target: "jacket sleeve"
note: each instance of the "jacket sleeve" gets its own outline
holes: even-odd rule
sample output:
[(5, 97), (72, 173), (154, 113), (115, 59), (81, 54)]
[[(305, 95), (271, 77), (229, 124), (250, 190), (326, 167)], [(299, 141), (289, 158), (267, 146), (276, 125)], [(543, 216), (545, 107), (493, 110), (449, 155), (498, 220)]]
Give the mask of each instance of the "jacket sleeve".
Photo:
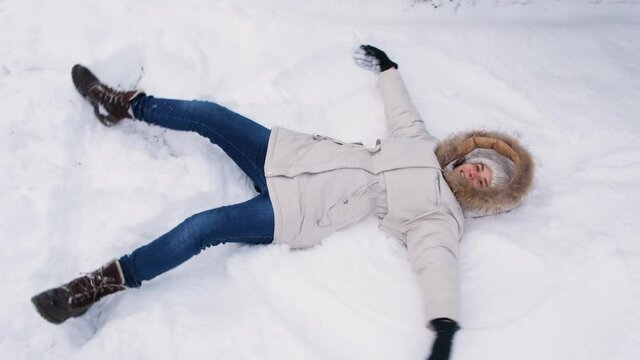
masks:
[(435, 318), (447, 318), (458, 321), (459, 294), (459, 272), (458, 265), (459, 243), (462, 231), (453, 217), (442, 213), (438, 213), (423, 221), (407, 233), (406, 243), (410, 260), (417, 274), (419, 285), (421, 290), (426, 318), (426, 323)]
[(387, 131), (389, 137), (405, 137), (416, 138), (430, 136), (420, 115), (415, 108), (410, 98), (407, 90), (398, 70), (394, 68), (392, 68), (379, 74), (379, 81), (378, 85), (382, 94), (384, 104), (387, 123)]

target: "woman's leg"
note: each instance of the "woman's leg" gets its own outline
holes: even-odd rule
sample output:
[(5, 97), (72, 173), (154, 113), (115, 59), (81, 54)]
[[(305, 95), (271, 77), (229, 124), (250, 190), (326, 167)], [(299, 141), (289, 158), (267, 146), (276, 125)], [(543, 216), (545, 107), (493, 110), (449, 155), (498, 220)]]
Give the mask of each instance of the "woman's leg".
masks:
[(39, 314), (48, 321), (59, 324), (72, 317), (82, 316), (95, 302), (106, 296), (130, 287), (139, 287), (143, 281), (149, 280), (181, 264), (207, 247), (227, 242), (254, 244), (267, 244), (273, 240), (273, 210), (267, 191), (252, 199), (240, 204), (213, 209), (190, 217), (171, 231), (152, 242), (117, 260), (113, 260), (93, 272), (84, 275), (61, 286), (44, 291), (32, 297), (31, 300)]
[(203, 101), (188, 101), (157, 99), (135, 90), (129, 91), (117, 91), (102, 83), (87, 67), (77, 64), (72, 69), (72, 79), (78, 92), (90, 102), (94, 109), (94, 113), (103, 124), (110, 126), (125, 118), (135, 117), (146, 122), (177, 130), (194, 131), (208, 138), (212, 142), (220, 146), (254, 182), (258, 191), (263, 193), (266, 189), (266, 182), (263, 170), (270, 130), (217, 104)]
[(207, 138), (213, 143), (221, 147), (225, 152), (254, 182), (258, 191), (262, 192), (266, 191), (266, 181), (264, 173), (264, 166), (270, 130), (261, 125), (222, 106), (211, 102), (201, 101), (186, 101), (155, 98), (151, 96), (139, 95), (131, 101), (131, 107), (135, 118), (170, 129), (186, 131), (194, 131)]
[(125, 282), (128, 287), (138, 287), (144, 281), (149, 280), (181, 264), (207, 247), (229, 242), (233, 243), (256, 244), (267, 244), (272, 242), (274, 225), (273, 209), (267, 192), (263, 192), (256, 197), (243, 203), (209, 210), (192, 216), (167, 233), (147, 245), (141, 247), (119, 259), (124, 274)]
[(214, 209), (192, 216), (165, 235), (117, 260), (112, 260), (97, 270), (73, 280), (67, 284), (41, 292), (31, 299), (37, 310), (45, 319), (57, 324), (83, 314), (97, 301), (106, 296), (129, 287), (135, 287), (181, 264), (207, 247), (227, 242), (265, 244), (273, 241), (274, 216), (263, 170), (270, 131), (254, 122), (213, 103), (155, 99), (135, 91), (123, 92), (114, 90), (103, 84), (85, 66), (75, 65), (72, 70), (72, 77), (78, 92), (90, 102), (96, 115), (104, 124), (109, 126), (131, 116), (131, 111), (138, 118), (151, 123), (178, 130), (195, 131), (219, 145), (242, 169), (255, 183), (260, 195), (244, 203)]

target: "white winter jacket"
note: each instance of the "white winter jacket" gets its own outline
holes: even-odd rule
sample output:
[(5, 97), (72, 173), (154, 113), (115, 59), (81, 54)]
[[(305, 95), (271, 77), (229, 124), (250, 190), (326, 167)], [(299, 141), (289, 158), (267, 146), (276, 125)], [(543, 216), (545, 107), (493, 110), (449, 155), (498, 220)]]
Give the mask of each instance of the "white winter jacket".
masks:
[(380, 227), (387, 233), (406, 243), (411, 261), (418, 275), (424, 299), (426, 321), (442, 317), (458, 320), (458, 262), (459, 242), (463, 233), (464, 216), (457, 201), (444, 179), (435, 151), (440, 141), (428, 133), (424, 123), (412, 103), (399, 73), (395, 68), (380, 74), (379, 83), (385, 106), (389, 138), (379, 139), (372, 149), (359, 144), (346, 143), (323, 136), (299, 133), (288, 129), (276, 127), (271, 131), (265, 164), (265, 172), (275, 216), (274, 242), (288, 244), (294, 248), (313, 246), (332, 233), (354, 224), (371, 215), (381, 188), (386, 190), (387, 213), (380, 220)]

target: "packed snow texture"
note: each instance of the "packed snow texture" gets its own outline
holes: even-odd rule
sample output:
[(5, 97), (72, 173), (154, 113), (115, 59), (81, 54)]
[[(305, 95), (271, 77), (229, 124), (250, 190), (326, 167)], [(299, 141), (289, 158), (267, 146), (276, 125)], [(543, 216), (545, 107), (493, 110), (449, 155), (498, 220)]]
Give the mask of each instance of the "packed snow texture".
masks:
[(282, 245), (256, 246), (226, 245), (208, 249), (185, 264), (133, 290), (106, 298), (82, 317), (55, 327), (39, 318), (28, 299), (34, 294), (62, 283), (153, 240), (195, 212), (246, 200), (255, 194), (249, 180), (221, 150), (196, 134), (175, 132), (131, 120), (109, 128), (97, 123), (89, 105), (77, 94), (70, 80), (71, 65), (83, 62), (107, 82), (124, 90), (135, 86), (159, 97), (214, 100), (267, 126), (277, 125), (371, 145), (386, 132), (376, 75), (357, 67), (350, 56), (359, 43), (381, 46), (399, 65), (407, 85), (432, 134), (441, 137), (470, 128), (496, 129), (518, 135), (536, 157), (536, 184), (525, 205), (508, 214), (468, 221), (461, 245), (461, 330), (456, 337), (452, 359), (526, 360), (531, 359), (632, 360), (640, 357), (640, 240), (637, 235), (640, 198), (640, 8), (637, 1), (537, 1), (287, 0), (203, 1), (85, 1), (1, 0), (0, 5), (0, 189), (1, 275), (0, 352), (3, 359), (425, 359), (433, 337), (423, 322), (419, 289), (402, 243), (381, 233), (373, 220), (332, 236), (314, 248), (295, 252)]

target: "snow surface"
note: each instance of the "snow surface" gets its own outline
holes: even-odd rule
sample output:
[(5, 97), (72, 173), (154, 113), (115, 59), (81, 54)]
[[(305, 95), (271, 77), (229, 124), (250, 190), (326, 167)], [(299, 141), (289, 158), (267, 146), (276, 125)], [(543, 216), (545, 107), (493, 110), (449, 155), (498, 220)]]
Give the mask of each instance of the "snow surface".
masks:
[(350, 55), (360, 42), (383, 47), (399, 65), (408, 87), (431, 132), (440, 137), (469, 128), (497, 129), (518, 134), (534, 154), (538, 165), (535, 188), (525, 205), (510, 214), (468, 221), (461, 249), (462, 315), (452, 360), (640, 359), (640, 241), (637, 236), (640, 201), (640, 8), (638, 0), (571, 1), (485, 0), (431, 1), (385, 0), (105, 1), (0, 0), (0, 231), (1, 307), (0, 357), (10, 359), (424, 359), (433, 337), (421, 321), (420, 295), (404, 248), (370, 221), (336, 235), (310, 250), (296, 251), (276, 245), (254, 247), (230, 245), (209, 249), (185, 264), (137, 289), (105, 299), (83, 317), (55, 327), (39, 318), (28, 299), (37, 292), (62, 283), (149, 242), (195, 212), (243, 200), (255, 195), (248, 180), (223, 152), (200, 137), (129, 121), (108, 129), (97, 122), (70, 82), (70, 67), (78, 61), (91, 67), (104, 80), (125, 89), (136, 85), (157, 96), (217, 101), (269, 126), (278, 125), (371, 144), (385, 133), (382, 103), (376, 88), (376, 76), (355, 66)]

